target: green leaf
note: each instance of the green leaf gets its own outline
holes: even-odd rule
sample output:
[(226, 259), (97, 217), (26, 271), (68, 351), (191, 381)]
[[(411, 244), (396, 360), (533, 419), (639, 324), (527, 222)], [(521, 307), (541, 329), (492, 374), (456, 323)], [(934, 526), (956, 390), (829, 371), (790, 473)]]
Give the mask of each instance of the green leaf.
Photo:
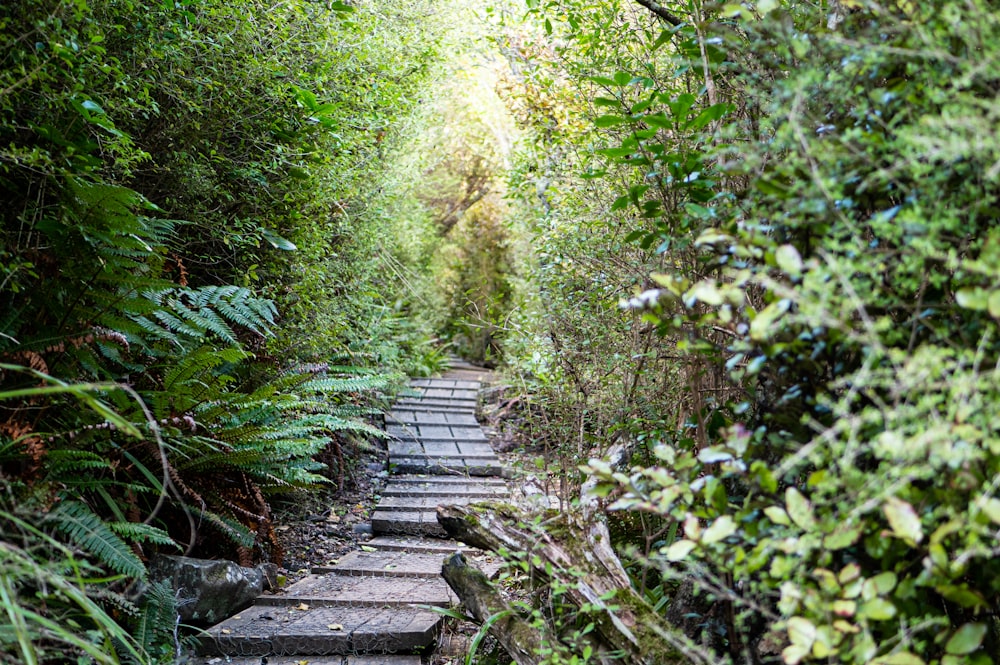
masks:
[(615, 81), (610, 78), (599, 76), (589, 76), (588, 79), (603, 86), (610, 87), (617, 87)]
[(969, 309), (975, 311), (985, 311), (989, 306), (990, 295), (987, 291), (979, 287), (967, 287), (959, 290), (955, 295), (957, 304), (964, 309)]
[(607, 107), (613, 107), (617, 108), (621, 107), (621, 103), (618, 99), (603, 97), (597, 97), (593, 100), (594, 106)]
[(696, 97), (692, 94), (687, 93), (679, 95), (674, 101), (666, 101), (676, 121), (681, 123), (685, 122), (688, 114), (691, 108), (696, 102)]
[(983, 513), (993, 522), (1000, 525), (1000, 500), (995, 497), (989, 497), (984, 503), (982, 507)]
[(785, 526), (790, 525), (791, 522), (787, 513), (783, 508), (776, 506), (769, 506), (764, 509), (764, 513), (772, 523)]
[(971, 653), (979, 648), (982, 643), (985, 636), (987, 627), (985, 623), (967, 623), (960, 627), (952, 636), (945, 645), (945, 649), (947, 653), (957, 655), (962, 655)]
[(668, 561), (673, 562), (677, 562), (685, 559), (692, 550), (694, 550), (697, 544), (693, 541), (684, 539), (675, 542), (663, 552)]
[(855, 526), (851, 526), (841, 523), (835, 528), (833, 532), (825, 536), (823, 542), (824, 547), (832, 551), (843, 549), (849, 547), (857, 542), (863, 530), (860, 525)]
[(792, 521), (798, 526), (806, 531), (812, 530), (816, 524), (811, 503), (794, 487), (789, 487), (786, 491), (786, 510)]
[(709, 124), (723, 117), (731, 108), (731, 104), (721, 103), (709, 107), (705, 109), (688, 124), (688, 129), (697, 131), (703, 128)]
[(297, 246), (293, 243), (266, 228), (261, 228), (261, 236), (273, 247), (285, 251), (293, 251), (297, 250)]
[(723, 515), (715, 520), (702, 535), (701, 542), (706, 545), (718, 542), (736, 533), (737, 527), (732, 517), (728, 515)]
[(857, 612), (860, 617), (878, 621), (882, 621), (891, 619), (896, 615), (897, 610), (894, 604), (885, 598), (877, 597), (862, 604)]
[(615, 211), (622, 210), (626, 208), (631, 204), (631, 198), (627, 195), (622, 195), (615, 200), (612, 204), (610, 208), (611, 211)]
[(762, 341), (767, 339), (772, 334), (771, 327), (791, 308), (791, 301), (787, 299), (782, 299), (768, 305), (762, 310), (757, 313), (750, 325), (750, 336), (753, 341)]
[[(684, 294), (684, 302), (689, 307), (693, 307), (696, 303), (700, 302), (710, 306), (717, 306), (722, 305), (725, 301), (725, 294), (721, 292), (717, 285), (712, 281), (700, 281)], [(708, 460), (702, 459), (703, 462), (710, 463)]]
[(775, 252), (775, 261), (778, 267), (784, 272), (793, 277), (798, 277), (801, 273), (803, 264), (802, 259), (798, 251), (794, 246), (786, 244), (779, 247)]
[(803, 617), (792, 617), (788, 620), (787, 629), (790, 642), (794, 645), (810, 648), (817, 637), (817, 630), (815, 625), (810, 621)]
[(790, 193), (789, 188), (772, 180), (761, 178), (754, 183), (756, 188), (763, 193), (769, 195), (774, 196), (781, 199), (785, 199), (789, 197)]
[(925, 661), (918, 656), (910, 652), (900, 652), (878, 658), (873, 661), (872, 665), (925, 665)]
[(987, 308), (991, 316), (1000, 320), (1000, 290), (992, 291), (988, 297)]
[(614, 81), (617, 86), (622, 87), (629, 85), (633, 81), (633, 76), (626, 72), (618, 72), (614, 74)]
[(909, 503), (895, 497), (889, 497), (883, 506), (883, 510), (894, 534), (912, 546), (914, 546), (923, 539), (922, 525), (919, 517), (914, 509)]
[(595, 126), (599, 128), (606, 128), (620, 125), (626, 122), (626, 119), (620, 116), (614, 115), (603, 115), (596, 118), (594, 121)]

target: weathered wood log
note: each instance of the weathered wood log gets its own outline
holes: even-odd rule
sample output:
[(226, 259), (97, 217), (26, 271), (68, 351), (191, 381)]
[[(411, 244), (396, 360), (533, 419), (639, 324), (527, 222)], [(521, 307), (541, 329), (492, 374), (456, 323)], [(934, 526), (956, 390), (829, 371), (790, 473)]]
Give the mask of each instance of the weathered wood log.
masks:
[(485, 575), (476, 568), (468, 565), (461, 552), (456, 552), (447, 558), (442, 567), (442, 575), (447, 582), (460, 598), (468, 613), (480, 624), (484, 624), (494, 617), (499, 616), (490, 627), (490, 632), (500, 643), (518, 665), (537, 665), (542, 657), (541, 641), (537, 630), (521, 618), (518, 614), (494, 589)]
[[(587, 524), (576, 523), (568, 515), (558, 515), (541, 527), (523, 519), (514, 506), (483, 503), (466, 506), (439, 506), (437, 519), (450, 536), (472, 546), (497, 552), (523, 553), (536, 579), (559, 582), (566, 591), (566, 598), (580, 608), (585, 608), (594, 624), (599, 643), (609, 651), (624, 654), (623, 662), (645, 665), (666, 665), (688, 661), (677, 652), (688, 641), (633, 590), (627, 575), (611, 546), (609, 533), (603, 522), (597, 521)], [(462, 600), (464, 591), (452, 586)]]

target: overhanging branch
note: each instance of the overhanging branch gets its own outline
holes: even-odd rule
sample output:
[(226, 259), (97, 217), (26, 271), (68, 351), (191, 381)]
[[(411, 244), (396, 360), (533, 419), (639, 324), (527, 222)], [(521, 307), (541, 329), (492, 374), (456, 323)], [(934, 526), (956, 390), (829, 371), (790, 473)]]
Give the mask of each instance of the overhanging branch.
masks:
[(677, 28), (684, 23), (680, 18), (658, 3), (653, 0), (636, 0), (636, 2), (647, 9), (659, 18)]

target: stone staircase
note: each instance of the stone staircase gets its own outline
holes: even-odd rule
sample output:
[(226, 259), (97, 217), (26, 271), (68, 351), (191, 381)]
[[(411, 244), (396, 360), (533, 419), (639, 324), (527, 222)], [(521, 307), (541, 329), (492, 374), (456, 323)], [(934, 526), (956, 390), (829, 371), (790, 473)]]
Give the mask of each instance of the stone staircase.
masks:
[[(476, 420), (475, 409), (485, 370), (455, 361), (450, 371), (440, 378), (411, 380), (411, 390), (397, 401), (387, 419), (387, 431), (394, 437), (389, 443), (389, 479), (370, 521), (375, 536), (358, 551), (350, 552), (333, 565), (313, 567), (310, 575), (287, 588), (283, 594), (259, 597), (255, 605), (209, 629), (203, 641), (206, 664), (273, 665), (418, 665), (433, 649), (444, 618), (428, 607), (450, 607), (458, 601), (439, 573), (445, 556), (464, 546), (445, 539), (435, 515), (439, 504), (459, 504), (509, 496), (503, 469)], [(466, 555), (490, 576), (499, 570), (499, 562), (482, 553), (466, 550)]]

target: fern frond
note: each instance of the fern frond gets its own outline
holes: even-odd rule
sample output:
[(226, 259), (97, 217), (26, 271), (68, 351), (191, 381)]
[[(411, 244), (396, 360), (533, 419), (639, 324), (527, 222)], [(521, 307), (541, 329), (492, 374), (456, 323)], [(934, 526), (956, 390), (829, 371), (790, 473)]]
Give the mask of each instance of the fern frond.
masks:
[(236, 347), (219, 350), (212, 349), (208, 347), (203, 347), (185, 354), (167, 372), (164, 377), (164, 390), (170, 392), (176, 392), (181, 384), (196, 378), (200, 380), (205, 380), (204, 374), (224, 364), (234, 364), (248, 358), (251, 354)]
[(84, 503), (77, 501), (62, 501), (44, 519), (83, 550), (90, 553), (114, 571), (127, 576), (142, 579), (146, 578), (146, 570), (144, 565), (121, 538)]
[(180, 548), (165, 530), (150, 525), (139, 523), (117, 521), (107, 523), (108, 527), (115, 533), (122, 538), (129, 541), (143, 543), (151, 543), (176, 547)]
[(364, 422), (355, 420), (350, 420), (327, 414), (316, 414), (305, 420), (310, 426), (333, 432), (341, 432), (343, 431), (363, 433), (378, 438), (383, 439), (388, 438), (388, 434), (382, 430)]
[(255, 534), (242, 524), (234, 519), (223, 516), (211, 511), (206, 510), (201, 514), (204, 519), (211, 524), (236, 544), (246, 547), (251, 547), (254, 545), (256, 538)]
[(153, 653), (160, 644), (172, 642), (172, 630), (178, 621), (177, 603), (172, 586), (168, 580), (162, 580), (148, 586), (145, 592), (143, 601), (136, 624), (131, 632), (138, 646), (146, 653)]
[(335, 392), (367, 392), (382, 389), (389, 385), (388, 377), (375, 375), (373, 376), (342, 378), (323, 378), (310, 380), (299, 387), (299, 391), (306, 392), (330, 393)]

